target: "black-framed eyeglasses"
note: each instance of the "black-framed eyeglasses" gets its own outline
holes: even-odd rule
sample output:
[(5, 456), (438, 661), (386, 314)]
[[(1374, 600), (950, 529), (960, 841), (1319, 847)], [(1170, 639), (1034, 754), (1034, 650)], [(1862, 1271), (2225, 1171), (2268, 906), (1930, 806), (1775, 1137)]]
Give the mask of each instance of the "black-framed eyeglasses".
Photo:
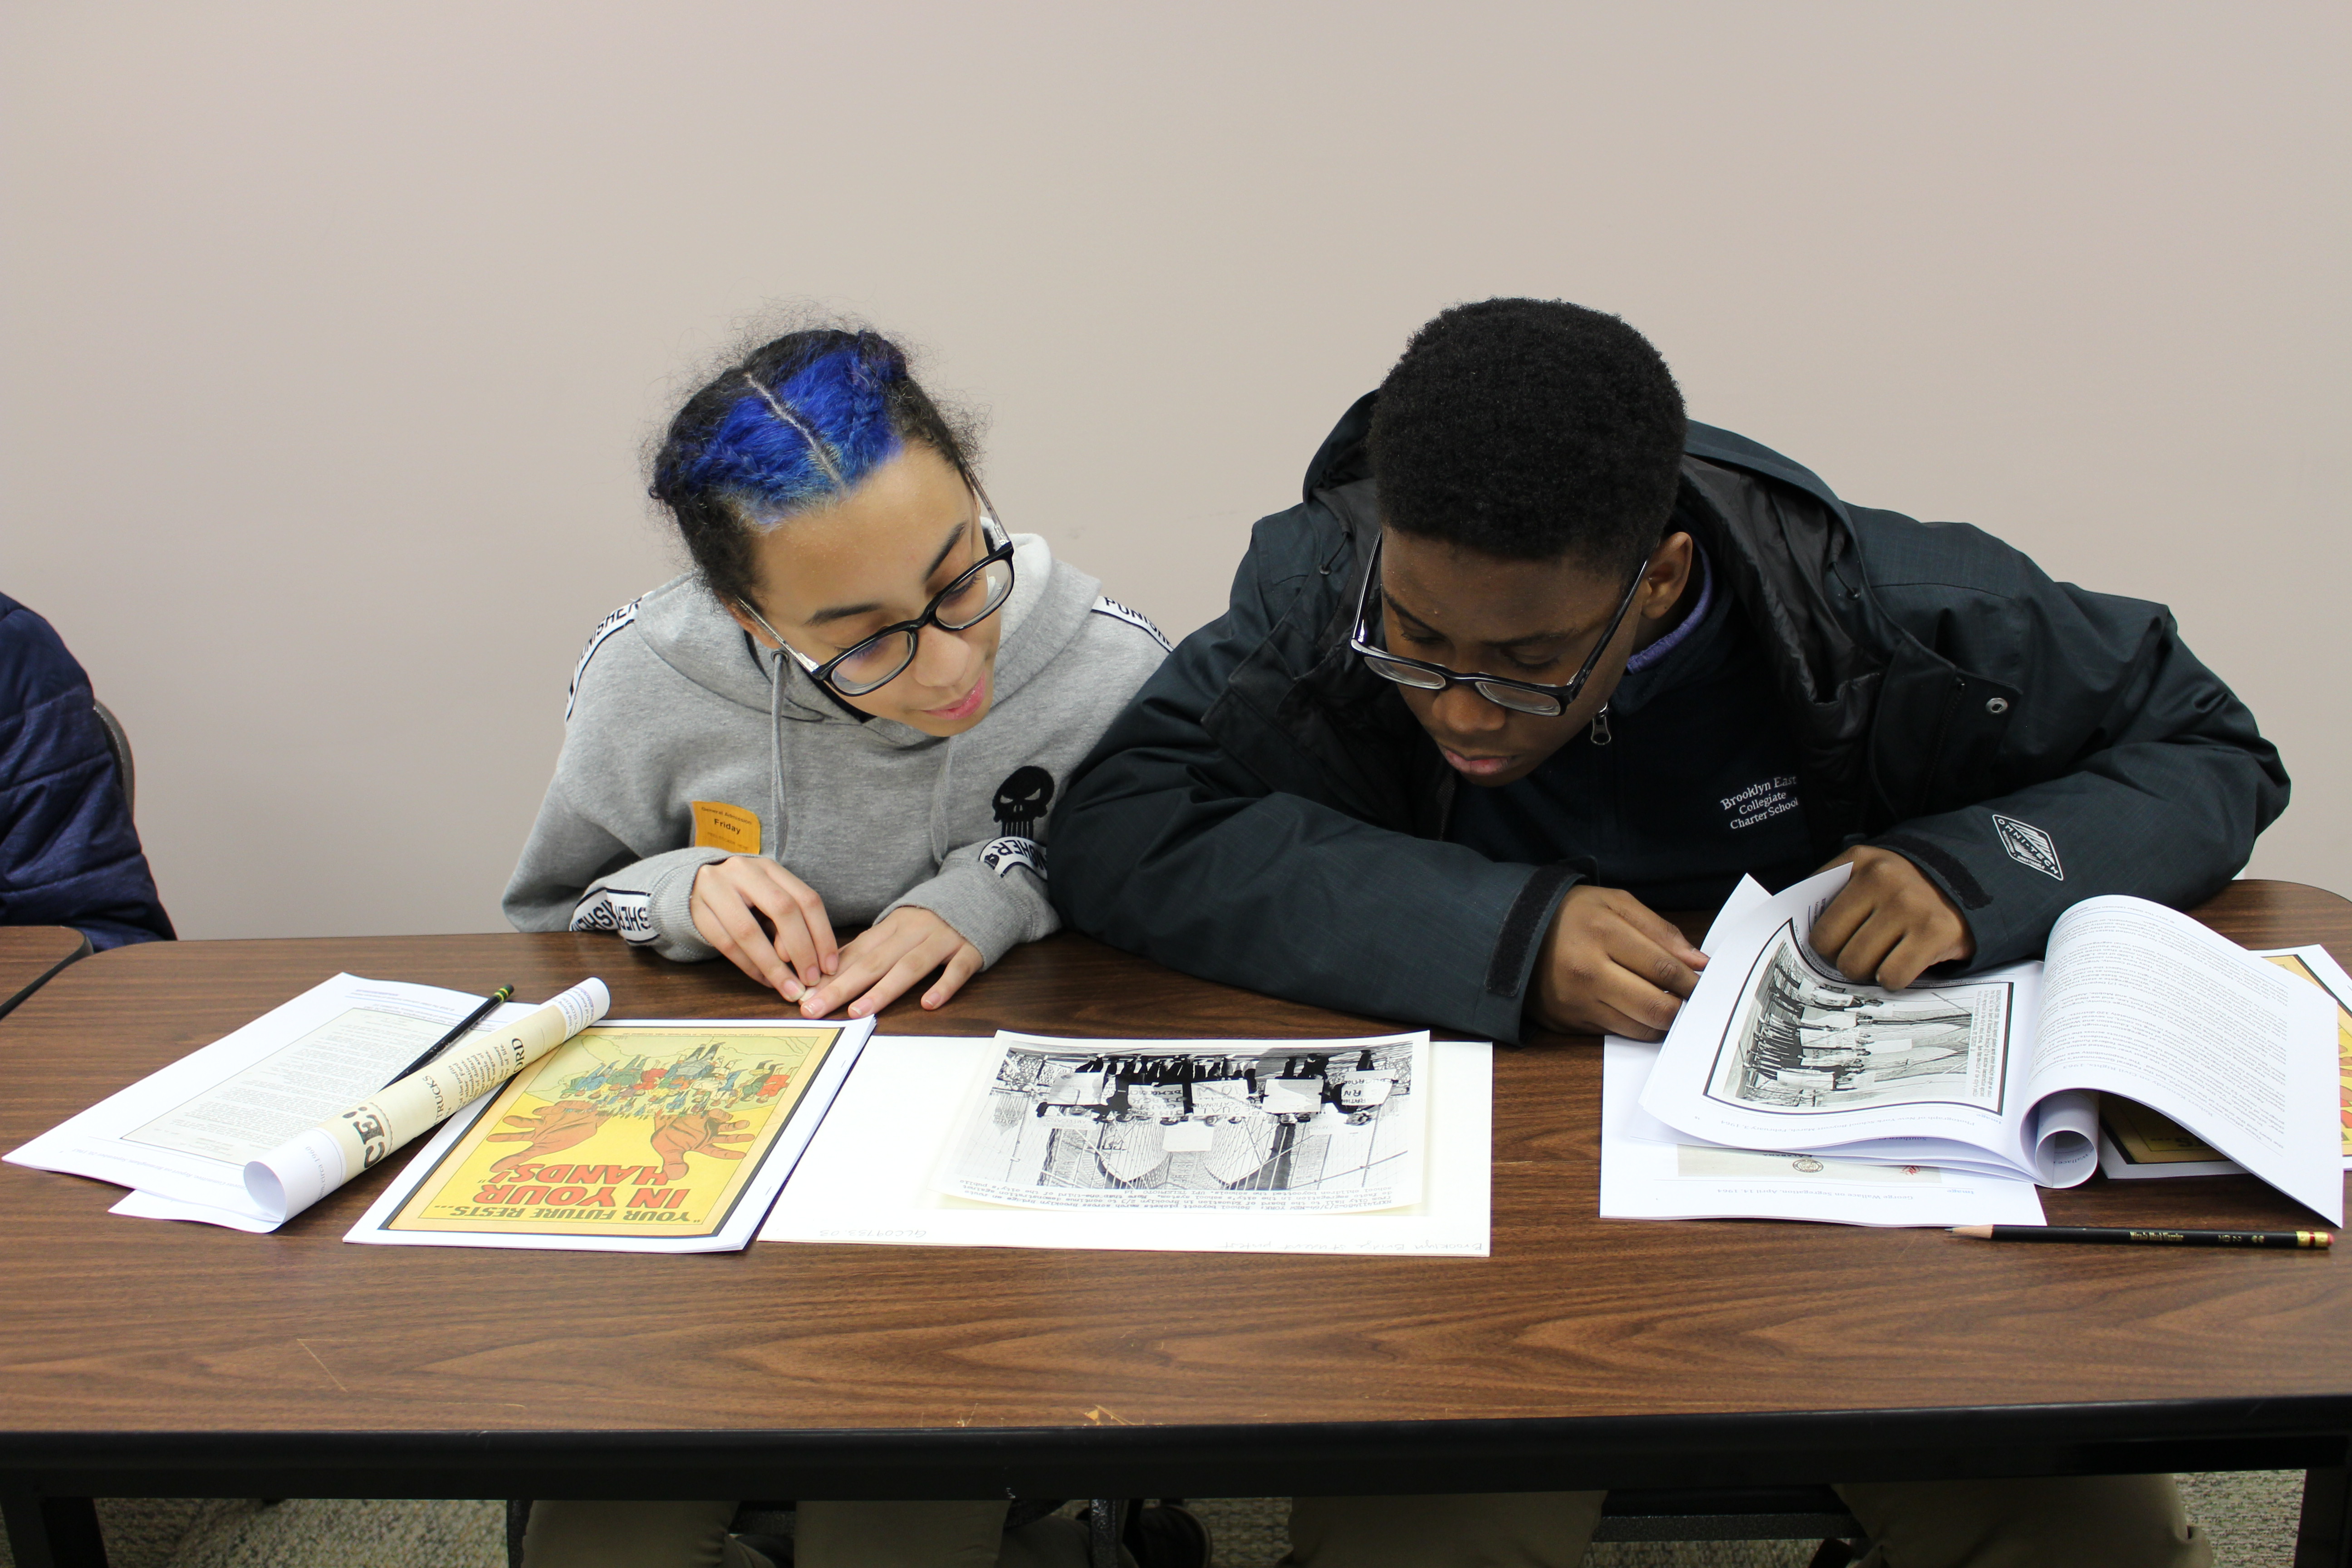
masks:
[(1350, 647), (1374, 673), (1394, 683), (1427, 690), (1442, 690), (1453, 684), (1467, 684), (1488, 700), (1511, 710), (1540, 717), (1557, 717), (1565, 712), (1577, 700), (1625, 618), (1651, 563), (1647, 556), (1637, 568), (1608, 625), (1570, 683), (1554, 687), (1480, 673), (1461, 674), (1438, 665), (1393, 654), (1372, 641), (1373, 627), (1370, 617), (1383, 540), (1376, 537), (1356, 613)]
[(1014, 586), (1013, 542), (994, 518), (983, 496), (980, 522), (983, 542), (992, 537), (999, 541), (989, 552), (935, 595), (919, 616), (884, 628), (820, 665), (792, 647), (766, 622), (755, 606), (744, 605), (761, 628), (815, 680), (849, 698), (869, 694), (895, 679), (915, 659), (921, 630), (933, 625), (951, 633), (969, 629), (1003, 607)]

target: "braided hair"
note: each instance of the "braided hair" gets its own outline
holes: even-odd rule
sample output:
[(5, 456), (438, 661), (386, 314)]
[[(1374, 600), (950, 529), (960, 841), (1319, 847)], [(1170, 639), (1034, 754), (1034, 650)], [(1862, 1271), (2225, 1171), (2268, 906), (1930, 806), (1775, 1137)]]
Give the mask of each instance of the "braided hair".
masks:
[(970, 483), (973, 479), (970, 422), (950, 417), (912, 377), (905, 352), (888, 338), (866, 329), (818, 328), (785, 333), (751, 351), (690, 396), (671, 421), (652, 459), (649, 494), (671, 515), (707, 587), (723, 602), (749, 600), (754, 579), (752, 542), (797, 512), (839, 500), (910, 443), (933, 450)]

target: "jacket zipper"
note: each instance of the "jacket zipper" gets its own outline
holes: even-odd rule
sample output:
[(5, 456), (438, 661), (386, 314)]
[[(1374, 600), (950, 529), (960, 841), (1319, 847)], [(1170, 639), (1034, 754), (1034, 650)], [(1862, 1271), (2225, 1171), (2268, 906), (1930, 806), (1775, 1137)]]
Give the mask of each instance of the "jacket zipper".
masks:
[(1945, 747), (1950, 723), (1967, 689), (1967, 680), (1955, 675), (1946, 701), (1940, 711), (1915, 806), (1909, 816), (1915, 817), (1926, 815)]

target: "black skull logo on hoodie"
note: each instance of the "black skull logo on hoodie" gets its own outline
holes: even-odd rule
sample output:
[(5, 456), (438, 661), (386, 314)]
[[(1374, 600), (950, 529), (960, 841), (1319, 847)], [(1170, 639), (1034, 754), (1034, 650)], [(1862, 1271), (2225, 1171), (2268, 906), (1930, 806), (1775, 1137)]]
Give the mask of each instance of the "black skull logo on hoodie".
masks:
[(1034, 839), (1045, 816), (1055, 787), (1051, 774), (1034, 764), (1016, 768), (998, 787), (992, 801), (992, 813), (1003, 836)]

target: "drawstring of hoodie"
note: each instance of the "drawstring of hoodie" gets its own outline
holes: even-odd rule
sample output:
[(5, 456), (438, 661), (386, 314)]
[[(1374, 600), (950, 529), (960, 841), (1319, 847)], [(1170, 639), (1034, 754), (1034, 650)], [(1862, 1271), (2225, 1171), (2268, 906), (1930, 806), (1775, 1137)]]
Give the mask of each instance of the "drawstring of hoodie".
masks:
[[(783, 783), (784, 764), (781, 728), (786, 652), (781, 646), (771, 651), (771, 804), (769, 816), (772, 837), (762, 846), (769, 858), (781, 863), (781, 850), (784, 837)], [(934, 862), (943, 862), (947, 850), (941, 846), (945, 830), (957, 736), (947, 738), (940, 777), (934, 789), (929, 830)], [(822, 715), (811, 713), (808, 718), (821, 721)]]
[(781, 849), (783, 839), (782, 789), (782, 754), (781, 738), (781, 709), (786, 652), (780, 647), (774, 650), (772, 666), (771, 732), (772, 745), (771, 817), (772, 838), (767, 848), (769, 857), (781, 864)]
[(930, 816), (930, 835), (934, 864), (943, 863), (947, 850), (942, 847), (948, 809), (947, 804), (957, 742), (961, 736), (949, 736), (943, 754), (941, 771), (934, 794)]

